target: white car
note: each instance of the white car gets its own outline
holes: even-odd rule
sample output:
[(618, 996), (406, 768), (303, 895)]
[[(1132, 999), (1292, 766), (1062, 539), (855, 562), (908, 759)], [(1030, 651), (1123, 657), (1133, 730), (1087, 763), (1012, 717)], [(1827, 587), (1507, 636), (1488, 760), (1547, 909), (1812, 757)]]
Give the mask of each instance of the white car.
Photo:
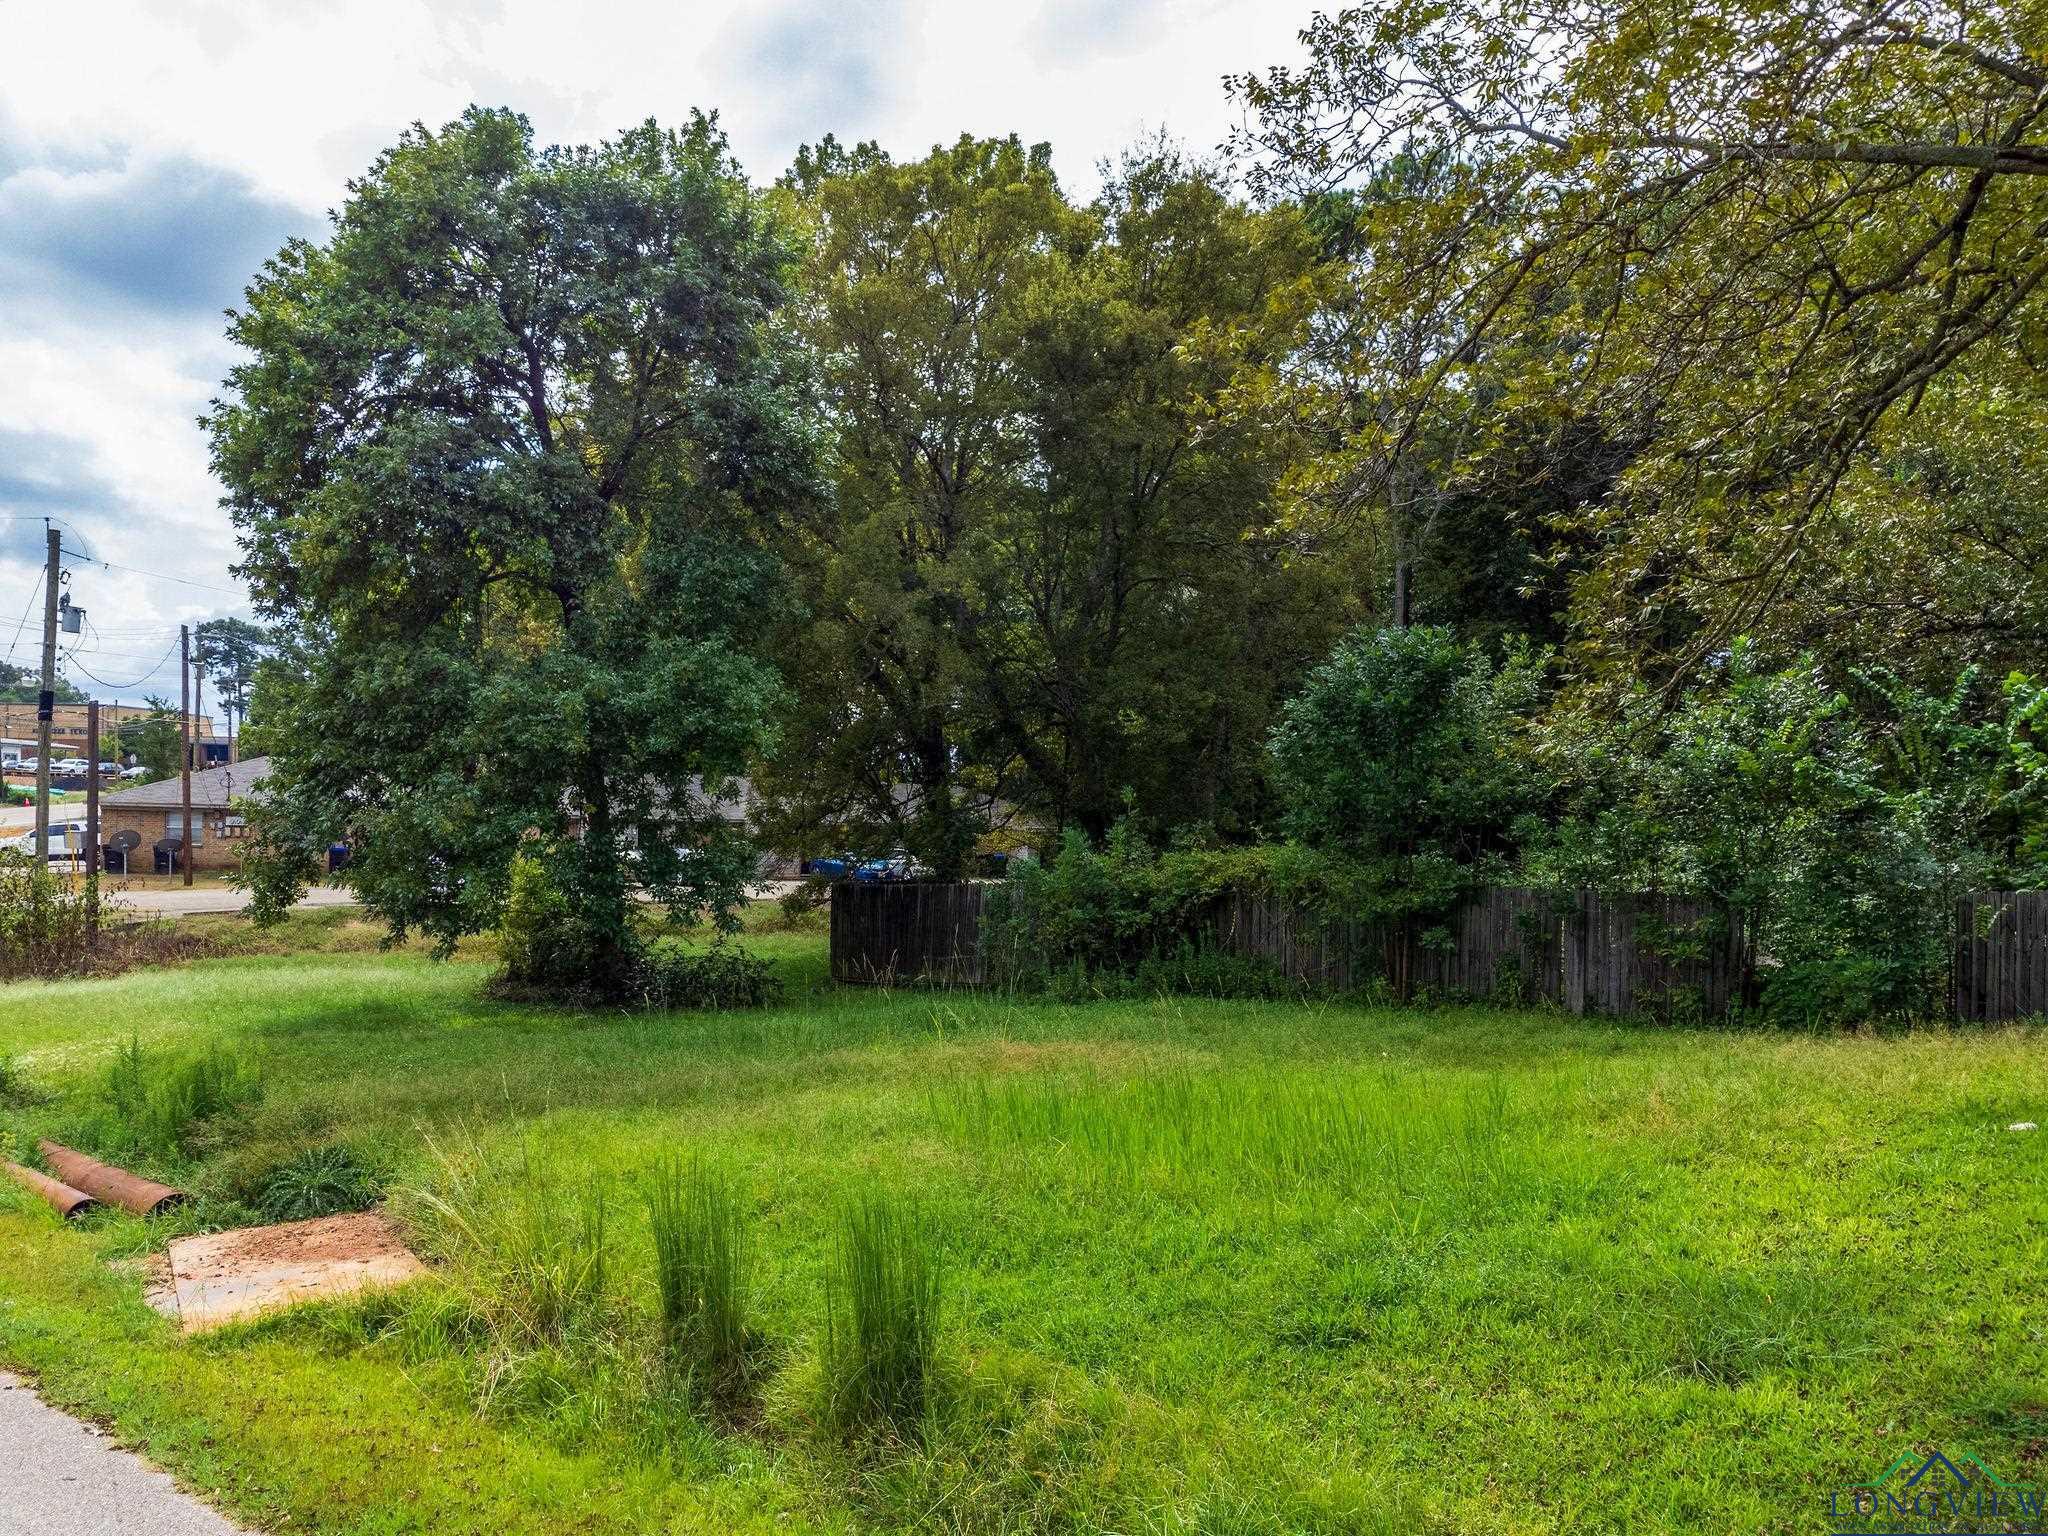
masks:
[(78, 775), (90, 772), (92, 766), (87, 760), (75, 757), (56, 760), (51, 767), (54, 773), (66, 775)]
[(147, 777), (151, 771), (146, 765), (138, 764), (121, 770), (118, 776), (123, 779), (135, 779)]

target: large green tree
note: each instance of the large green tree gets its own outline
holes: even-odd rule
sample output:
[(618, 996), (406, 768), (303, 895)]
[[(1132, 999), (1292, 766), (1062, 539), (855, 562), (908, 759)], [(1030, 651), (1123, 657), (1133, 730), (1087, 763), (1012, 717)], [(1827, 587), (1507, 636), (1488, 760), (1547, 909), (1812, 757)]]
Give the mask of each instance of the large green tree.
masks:
[(768, 780), (788, 836), (904, 844), (938, 870), (961, 869), (979, 836), (1008, 809), (1099, 837), (1128, 806), (1156, 826), (1204, 820), (1243, 831), (1262, 810), (1260, 745), (1277, 700), (1340, 629), (1353, 596), (1337, 560), (1308, 557), (1274, 526), (1275, 487), (1296, 445), (1220, 409), (1236, 378), (1297, 343), (1315, 246), (1293, 212), (1255, 213), (1230, 197), (1212, 171), (1161, 145), (1127, 157), (1085, 206), (1062, 193), (1043, 147), (968, 138), (902, 165), (870, 146), (806, 150), (784, 189), (812, 239), (800, 316), (828, 389), (837, 495), (790, 532), (791, 564), (802, 573), (809, 619), (789, 637), (794, 703)]
[[(1626, 471), (1576, 519), (1604, 555), (1578, 584), (1580, 660), (1685, 677), (1743, 633), (1768, 633), (1784, 608), (1833, 578), (1832, 557), (1859, 554), (1844, 495), (1892, 463), (1916, 414), (1958, 406), (1950, 381), (2027, 390), (2048, 329), (2048, 12), (2026, 0), (1630, 0), (1604, 9), (1488, 0), (1361, 8), (1317, 16), (1306, 29), (1307, 65), (1237, 78), (1254, 181), (1273, 196), (1320, 198), (1379, 185), (1404, 164), (1434, 167), (1432, 196), (1407, 200), (1356, 264), (1370, 322), (1357, 331), (1378, 369), (1371, 413), (1336, 393), (1320, 412), (1346, 432), (1325, 499), (1399, 509), (1425, 490), (1488, 482), (1500, 465), (1494, 423), (1522, 419), (1585, 424), (1616, 447)], [(1898, 622), (1920, 627), (1925, 616), (1901, 604)]]
[(591, 148), (537, 148), (523, 117), (475, 108), (439, 132), (414, 128), (353, 184), (326, 243), (294, 242), (264, 268), (230, 327), (244, 353), (210, 419), (215, 470), (227, 487), (259, 612), (283, 628), (300, 664), (265, 700), (275, 757), (249, 866), (263, 909), (274, 911), (298, 889), (329, 840), (348, 838), (354, 889), (399, 932), (417, 927), (446, 941), (497, 923), (516, 854), (531, 855), (566, 898), (567, 929), (553, 946), (565, 988), (630, 997), (644, 964), (629, 916), (636, 882), (676, 914), (736, 900), (751, 857), (708, 801), (759, 745), (777, 687), (751, 643), (779, 601), (774, 569), (752, 536), (760, 516), (807, 492), (808, 453), (776, 328), (790, 254), (708, 119), (668, 132), (650, 123)]

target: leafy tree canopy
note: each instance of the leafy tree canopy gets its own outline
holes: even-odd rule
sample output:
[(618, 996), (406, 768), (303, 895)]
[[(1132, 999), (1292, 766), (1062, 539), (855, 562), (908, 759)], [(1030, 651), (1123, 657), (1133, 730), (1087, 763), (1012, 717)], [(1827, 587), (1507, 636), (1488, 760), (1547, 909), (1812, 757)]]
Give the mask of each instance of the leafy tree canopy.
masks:
[(1059, 188), (1045, 146), (968, 138), (902, 165), (870, 145), (806, 149), (781, 190), (810, 239), (798, 320), (831, 404), (835, 496), (789, 533), (789, 559), (804, 588), (806, 621), (787, 637), (794, 697), (769, 781), (794, 840), (825, 826), (857, 844), (906, 845), (937, 870), (957, 871), (1006, 809), (1100, 838), (1132, 802), (1153, 827), (1204, 820), (1242, 836), (1266, 811), (1260, 743), (1279, 699), (1354, 613), (1357, 594), (1341, 558), (1308, 559), (1276, 526), (1276, 489), (1296, 442), (1221, 409), (1239, 374), (1298, 344), (1317, 247), (1293, 211), (1255, 212), (1230, 196), (1217, 173), (1165, 144), (1149, 144), (1112, 167), (1099, 197), (1079, 206)]
[(778, 602), (773, 566), (753, 539), (760, 520), (807, 494), (810, 450), (774, 315), (785, 299), (789, 252), (707, 117), (672, 132), (648, 123), (593, 147), (537, 149), (522, 117), (474, 108), (439, 132), (415, 127), (353, 184), (326, 243), (292, 242), (265, 268), (230, 327), (244, 353), (209, 421), (215, 469), (228, 490), (259, 612), (282, 629), (302, 669), (276, 673), (270, 791), (255, 820), (251, 874), (265, 912), (295, 893), (330, 839), (351, 840), (353, 886), (399, 932), (418, 927), (446, 942), (497, 923), (516, 853), (529, 853), (566, 898), (571, 932), (551, 947), (560, 986), (614, 999), (643, 996), (644, 955), (629, 918), (635, 884), (677, 914), (734, 903), (751, 871), (751, 855), (708, 800), (760, 744), (777, 685), (752, 646)]
[[(1613, 486), (1572, 513), (1604, 554), (1579, 587), (1579, 661), (1687, 674), (1742, 633), (1769, 635), (1827, 582), (1852, 595), (1891, 534), (1864, 545), (1863, 527), (1906, 520), (1905, 543), (1949, 542), (1948, 516), (1891, 491), (1919, 455), (1915, 419), (1957, 411), (1995, 390), (2035, 437), (2048, 417), (2032, 372), (2048, 338), (2048, 11), (2022, 0), (1963, 7), (1946, 0), (1636, 0), (1610, 8), (1457, 0), (1447, 5), (1354, 8), (1311, 21), (1306, 67), (1235, 78), (1257, 185), (1276, 197), (1362, 200), (1374, 213), (1354, 245), (1349, 288), (1317, 382), (1364, 378), (1363, 394), (1326, 388), (1318, 409), (1346, 446), (1323, 466), (1318, 504), (1367, 504), (1389, 515), (1500, 472), (1503, 423), (1589, 419), (1626, 465)], [(1981, 614), (1980, 557), (1951, 591), (1911, 576), (1920, 596)], [(1925, 627), (1924, 605), (1906, 602), (1891, 615), (1908, 629)]]

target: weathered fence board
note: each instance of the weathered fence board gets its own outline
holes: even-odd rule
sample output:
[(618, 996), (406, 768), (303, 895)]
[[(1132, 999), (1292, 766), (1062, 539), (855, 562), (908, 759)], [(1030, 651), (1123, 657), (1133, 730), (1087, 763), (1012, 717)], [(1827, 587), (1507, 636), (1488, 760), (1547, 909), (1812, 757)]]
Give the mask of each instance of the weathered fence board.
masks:
[(1577, 1013), (1668, 1015), (1678, 1009), (1718, 1015), (1741, 997), (1746, 956), (1737, 927), (1709, 904), (1658, 897), (1603, 897), (1590, 893), (1564, 898), (1536, 890), (1497, 886), (1481, 892), (1437, 930), (1373, 928), (1350, 922), (1325, 920), (1263, 897), (1234, 895), (1220, 902), (1212, 928), (1218, 942), (1233, 953), (1264, 959), (1295, 980), (1337, 991), (1355, 991), (1378, 984), (1400, 998), (1421, 994), (1552, 1002)]
[(1957, 902), (1952, 1009), (1960, 1020), (1992, 1022), (2048, 1014), (2048, 891), (1983, 891), (1968, 893)]

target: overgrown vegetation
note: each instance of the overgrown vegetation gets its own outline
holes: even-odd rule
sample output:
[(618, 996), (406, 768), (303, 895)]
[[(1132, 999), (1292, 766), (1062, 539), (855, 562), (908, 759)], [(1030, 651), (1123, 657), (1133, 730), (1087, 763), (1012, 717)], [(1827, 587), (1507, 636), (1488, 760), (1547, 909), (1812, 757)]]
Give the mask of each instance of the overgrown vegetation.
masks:
[(244, 1108), (260, 1096), (263, 1082), (256, 1068), (238, 1052), (216, 1042), (192, 1049), (148, 1050), (132, 1035), (103, 1069), (97, 1092), (82, 1117), (79, 1134), (86, 1145), (108, 1158), (175, 1158), (193, 1150), (193, 1137), (212, 1120)]
[(471, 1139), (448, 1149), (437, 1148), (434, 1178), (416, 1197), (430, 1251), (451, 1264), (471, 1311), (495, 1341), (499, 1353), (493, 1372), (527, 1352), (561, 1345), (574, 1332), (594, 1325), (607, 1299), (609, 1203), (598, 1184), (536, 1162), (527, 1146), (518, 1147), (516, 1155), (494, 1156)]
[(748, 1220), (735, 1181), (712, 1164), (669, 1157), (656, 1166), (646, 1198), (653, 1237), (662, 1352), (669, 1368), (707, 1402), (731, 1409), (746, 1386), (750, 1345), (746, 1319), (749, 1252)]
[[(583, 1021), (481, 997), (491, 957), (434, 962), (422, 950), (251, 956), (88, 984), (17, 989), (0, 1040), (41, 1095), (3, 1114), (19, 1145), (98, 1113), (109, 1063), (140, 1046), (148, 1076), (213, 1049), (263, 1066), (263, 1094), (129, 1165), (196, 1191), (185, 1214), (151, 1224), (111, 1211), (69, 1231), (32, 1200), (0, 1188), (0, 1359), (67, 1405), (105, 1414), (254, 1525), (340, 1531), (375, 1521), (551, 1532), (567, 1507), (621, 1529), (1193, 1529), (1229, 1517), (1258, 1530), (1450, 1529), (1604, 1533), (1768, 1528), (1815, 1494), (1887, 1466), (1898, 1424), (2023, 1472), (2037, 1429), (2027, 1324), (2035, 1274), (2012, 1233), (2044, 1218), (2039, 1135), (2048, 1064), (2035, 1029), (1868, 1033), (1824, 1038), (1620, 1026), (1542, 1014), (1159, 996), (1074, 1007), (982, 995), (827, 988), (821, 936), (759, 933), (797, 1005), (718, 1017), (610, 1012)], [(435, 1273), (399, 1291), (190, 1342), (148, 1321), (106, 1258), (140, 1253), (263, 1192), (334, 1166), (304, 1149), (340, 1146), (380, 1178)], [(744, 1391), (722, 1402), (666, 1346), (660, 1229), (643, 1208), (665, 1163), (732, 1176), (725, 1216), (684, 1217), (686, 1255), (735, 1214), (744, 1220)], [(671, 1286), (673, 1319), (723, 1312), (717, 1278)], [(848, 1223), (875, 1200), (899, 1218), (892, 1237)], [(897, 1382), (874, 1407), (835, 1383)], [(914, 1277), (940, 1269), (937, 1316)]]
[(614, 961), (603, 986), (578, 986), (573, 978), (587, 973), (589, 936), (568, 899), (536, 859), (521, 856), (512, 863), (510, 890), (498, 935), (503, 967), (494, 987), (507, 998), (662, 1009), (716, 1009), (761, 1007), (779, 995), (780, 984), (771, 965), (736, 945), (721, 931), (719, 942), (702, 951), (648, 943), (638, 936)]

